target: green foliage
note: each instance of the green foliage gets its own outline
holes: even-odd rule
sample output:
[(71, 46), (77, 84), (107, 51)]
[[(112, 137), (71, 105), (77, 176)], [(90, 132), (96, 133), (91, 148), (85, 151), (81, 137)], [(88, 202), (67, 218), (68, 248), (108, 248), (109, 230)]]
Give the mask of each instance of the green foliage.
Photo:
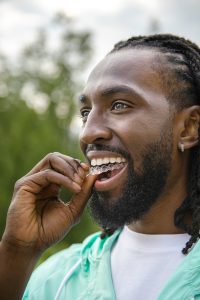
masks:
[[(51, 34), (47, 31), (41, 30), (34, 42), (23, 50), (14, 62), (10, 59), (2, 55), (0, 59), (0, 166), (1, 173), (0, 184), (1, 189), (0, 200), (1, 206), (0, 229), (1, 234), (5, 226), (6, 213), (12, 194), (15, 181), (28, 172), (34, 165), (38, 161), (45, 155), (50, 152), (58, 151), (77, 158), (81, 157), (80, 151), (78, 145), (77, 138), (74, 134), (72, 124), (76, 111), (75, 101), (77, 93), (80, 89), (81, 83), (79, 79), (84, 68), (91, 55), (90, 33), (75, 30), (73, 21), (62, 14), (58, 14), (51, 24), (52, 30)], [(53, 252), (74, 242), (80, 242), (88, 233), (93, 232), (97, 227), (90, 220), (85, 213), (83, 219), (77, 229), (72, 230), (68, 237), (60, 245), (56, 245), (45, 254), (44, 258)], [(63, 190), (62, 195), (65, 199), (69, 199), (69, 193)]]

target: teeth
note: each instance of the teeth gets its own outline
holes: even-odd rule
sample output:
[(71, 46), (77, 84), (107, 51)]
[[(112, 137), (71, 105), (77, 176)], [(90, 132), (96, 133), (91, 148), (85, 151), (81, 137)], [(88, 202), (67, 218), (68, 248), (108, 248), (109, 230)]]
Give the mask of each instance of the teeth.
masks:
[(103, 158), (103, 164), (108, 164), (109, 162), (109, 158)]
[(98, 165), (102, 165), (103, 164), (103, 160), (101, 158), (97, 158), (96, 163)]
[(96, 159), (92, 159), (91, 162), (92, 167), (93, 166), (97, 165), (97, 160)]
[(116, 161), (117, 160), (113, 157), (110, 158), (110, 163), (115, 163)]
[(122, 161), (123, 160), (119, 157), (117, 157), (116, 161), (118, 162), (116, 163), (121, 163)]
[(115, 164), (109, 163), (111, 164), (106, 165), (91, 167), (90, 170), (89, 174), (94, 175), (99, 174), (110, 171), (114, 171), (113, 170), (122, 168), (124, 165), (123, 163)]
[(126, 162), (126, 159), (122, 157), (109, 157), (111, 158), (106, 157), (105, 158), (101, 158), (93, 159), (91, 161), (91, 166), (98, 166), (105, 165), (111, 163), (111, 164), (118, 163)]

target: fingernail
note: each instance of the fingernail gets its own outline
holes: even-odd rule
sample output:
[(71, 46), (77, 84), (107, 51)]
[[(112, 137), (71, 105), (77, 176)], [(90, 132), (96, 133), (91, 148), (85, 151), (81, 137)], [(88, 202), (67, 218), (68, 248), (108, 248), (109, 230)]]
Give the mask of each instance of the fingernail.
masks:
[(88, 164), (82, 162), (81, 165), (82, 168), (87, 171), (89, 170), (89, 168)]
[(74, 181), (79, 184), (81, 184), (83, 181), (82, 177), (81, 179), (80, 176), (76, 173), (74, 173)]
[(77, 191), (78, 192), (82, 191), (81, 190), (80, 184), (79, 186), (76, 182), (72, 182), (73, 185)]
[(79, 167), (78, 169), (78, 173), (81, 178), (84, 179), (85, 177), (85, 171), (81, 168), (83, 167)]

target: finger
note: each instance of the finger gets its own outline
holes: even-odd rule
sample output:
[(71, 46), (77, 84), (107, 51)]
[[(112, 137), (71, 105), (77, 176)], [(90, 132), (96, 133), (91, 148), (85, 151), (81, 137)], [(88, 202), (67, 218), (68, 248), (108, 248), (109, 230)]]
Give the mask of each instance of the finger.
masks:
[(86, 163), (85, 162), (81, 162), (81, 166), (87, 173), (89, 170), (90, 166)]
[(58, 152), (54, 152), (56, 153), (52, 153), (54, 154), (61, 158), (65, 161), (69, 163), (73, 169), (77, 172), (78, 170), (79, 165), (80, 167), (80, 160), (74, 158), (63, 154)]
[(50, 168), (49, 160), (51, 155), (53, 155), (53, 153), (49, 153), (30, 170), (25, 176), (27, 176), (37, 173), (46, 168), (46, 169)]
[[(67, 175), (73, 180), (75, 180), (78, 184), (82, 183), (82, 181), (85, 177), (85, 172), (78, 160), (60, 153), (59, 152), (55, 152), (49, 154), (42, 159), (26, 176), (29, 175), (39, 172), (42, 170), (51, 168), (54, 169), (62, 174)], [(62, 164), (65, 162), (67, 165)], [(83, 167), (85, 168), (85, 164)]]
[(82, 179), (85, 179), (86, 173), (88, 171), (89, 167), (86, 163), (82, 163), (81, 160), (72, 158), (72, 157), (64, 155), (60, 153), (57, 153), (57, 155), (70, 164), (72, 168), (76, 169), (75, 170)]
[(72, 157), (64, 155), (64, 154), (57, 152), (55, 153), (64, 160), (68, 162), (75, 170), (79, 175), (81, 177), (84, 179), (85, 179), (86, 173), (89, 169), (89, 165), (86, 163), (80, 161), (82, 160), (72, 158)]
[(70, 202), (68, 202), (68, 209), (69, 207), (73, 216), (74, 223), (76, 223), (83, 211), (91, 195), (92, 189), (98, 175), (88, 175), (86, 178), (82, 187), (82, 189), (80, 192), (73, 196)]
[(64, 159), (64, 158), (58, 155), (55, 154), (50, 156), (49, 163), (52, 169), (68, 177), (73, 181), (81, 185), (83, 181), (83, 178), (79, 176), (79, 175), (77, 172), (70, 163), (70, 160), (74, 160), (68, 157)]
[(28, 176), (41, 171), (42, 170), (51, 168), (64, 175), (68, 176), (71, 180), (76, 182), (78, 184), (82, 184), (82, 182), (84, 178), (81, 178), (84, 176), (79, 176), (79, 175), (73, 167), (69, 162), (74, 159), (64, 155), (60, 156), (59, 157), (59, 153), (53, 153), (49, 154), (34, 167), (26, 176), (28, 175)]
[(80, 164), (82, 168), (87, 171), (89, 168), (89, 167), (88, 163), (82, 162), (82, 161), (78, 159), (74, 159), (79, 163), (79, 166)]
[(86, 175), (87, 174), (89, 170), (89, 166), (84, 163), (81, 163), (78, 169), (78, 173), (81, 178), (84, 179), (85, 179)]
[(51, 161), (55, 159), (54, 158), (56, 155), (57, 157), (59, 153), (57, 152), (53, 152), (48, 154), (32, 168), (26, 175), (30, 175), (38, 172), (42, 170), (51, 168)]
[(42, 199), (41, 200), (47, 199), (53, 197), (54, 197), (58, 199), (59, 198), (60, 186), (56, 184), (51, 184), (49, 185), (42, 190), (39, 194), (38, 200)]
[(70, 179), (70, 178), (63, 175), (53, 170), (49, 169), (48, 170), (44, 170), (32, 175), (23, 178), (16, 183), (15, 190), (17, 192), (21, 190), (24, 190), (33, 194), (37, 194), (39, 193), (46, 187), (50, 184), (55, 184), (59, 186), (60, 187), (62, 186), (72, 191), (73, 192), (77, 193), (81, 191), (81, 187), (75, 182)]
[[(86, 163), (79, 161), (81, 160), (75, 159), (73, 158), (56, 152), (57, 157), (58, 157), (64, 160), (67, 164), (71, 166), (71, 167), (74, 171), (74, 172), (73, 176), (76, 176), (74, 177), (70, 177), (73, 179), (79, 184), (85, 179), (86, 175), (89, 170), (89, 165)], [(80, 177), (80, 178), (77, 177), (77, 174)], [(81, 177), (82, 180), (80, 180)], [(52, 162), (53, 164), (53, 159)]]

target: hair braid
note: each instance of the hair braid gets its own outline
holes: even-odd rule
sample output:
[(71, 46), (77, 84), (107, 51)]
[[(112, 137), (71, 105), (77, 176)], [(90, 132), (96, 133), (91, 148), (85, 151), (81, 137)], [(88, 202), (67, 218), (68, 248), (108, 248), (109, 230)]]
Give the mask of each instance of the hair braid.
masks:
[[(173, 71), (176, 79), (175, 84), (169, 84), (168, 89), (172, 92), (168, 95), (169, 101), (176, 99), (173, 103), (176, 107), (176, 108), (180, 110), (186, 107), (196, 104), (200, 105), (200, 48), (189, 40), (170, 34), (157, 34), (159, 35), (141, 36), (132, 37), (125, 41), (121, 41), (117, 43), (108, 55), (115, 52), (125, 49), (140, 48), (148, 48), (157, 49), (159, 53), (164, 53), (171, 68), (170, 71)], [(192, 150), (191, 158), (190, 175), (188, 187), (188, 194), (180, 207), (176, 210), (174, 218), (175, 225), (191, 235), (191, 237), (182, 251), (186, 255), (199, 238), (200, 226), (200, 145)], [(104, 229), (102, 237), (104, 237), (108, 234), (112, 234), (115, 230)], [(187, 214), (191, 212), (192, 218), (192, 223), (190, 226), (187, 222)], [(168, 78), (164, 77), (164, 81), (168, 81), (172, 74), (168, 72)], [(199, 137), (200, 135), (200, 128), (199, 130)]]
[(101, 239), (103, 239), (107, 236), (111, 236), (116, 230), (117, 229), (112, 229), (106, 228), (104, 229), (103, 227), (102, 232), (100, 236)]

